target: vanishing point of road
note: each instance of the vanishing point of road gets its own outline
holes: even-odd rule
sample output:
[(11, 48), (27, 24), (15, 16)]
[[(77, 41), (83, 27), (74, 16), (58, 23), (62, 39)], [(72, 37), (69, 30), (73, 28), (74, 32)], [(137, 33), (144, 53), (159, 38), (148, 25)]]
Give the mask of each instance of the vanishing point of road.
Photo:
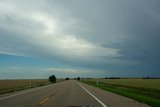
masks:
[(78, 82), (74, 80), (67, 80), (69, 81), (65, 81), (49, 85), (35, 88), (30, 89), (6, 94), (0, 95), (0, 107), (148, 107), (148, 105), (140, 103), (137, 102), (131, 99), (115, 94), (105, 91), (102, 90), (98, 88), (90, 86), (80, 82)]

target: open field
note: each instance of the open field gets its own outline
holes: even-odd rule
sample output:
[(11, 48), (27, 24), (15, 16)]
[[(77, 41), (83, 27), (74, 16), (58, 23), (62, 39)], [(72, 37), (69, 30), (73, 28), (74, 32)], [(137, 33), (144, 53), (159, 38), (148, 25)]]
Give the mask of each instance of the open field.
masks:
[[(83, 80), (80, 81), (90, 85), (101, 88), (101, 89), (115, 93), (117, 93), (117, 94), (131, 98), (139, 102), (142, 102), (152, 106), (153, 107), (159, 107), (160, 105), (160, 88), (159, 83), (160, 85), (160, 79), (83, 79)], [(98, 86), (97, 84), (97, 80), (98, 80)]]
[(160, 84), (159, 86), (160, 82), (160, 79), (97, 79), (98, 81), (110, 84), (114, 84), (119, 85), (128, 86), (139, 87), (146, 88), (159, 89), (160, 91)]
[(34, 80), (30, 79), (25, 79), (27, 80), (0, 80), (0, 94), (9, 93), (7, 92), (12, 92), (25, 89), (34, 87), (41, 86), (49, 84), (48, 80), (46, 79), (34, 79), (36, 80), (32, 79)]

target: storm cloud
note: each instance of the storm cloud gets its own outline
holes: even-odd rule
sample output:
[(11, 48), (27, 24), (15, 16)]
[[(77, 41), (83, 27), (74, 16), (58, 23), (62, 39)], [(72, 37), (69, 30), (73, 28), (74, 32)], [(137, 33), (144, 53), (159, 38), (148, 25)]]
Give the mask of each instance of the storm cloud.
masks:
[(133, 72), (137, 72), (141, 71), (143, 73), (146, 71), (154, 72), (153, 75), (159, 75), (160, 65), (160, 55), (159, 57), (160, 51), (160, 29), (160, 4), (159, 0), (140, 0), (100, 0), (102, 1), (96, 0), (72, 0), (68, 1), (64, 0), (36, 0), (14, 0), (10, 1), (6, 0), (0, 0), (0, 53), (4, 54), (28, 57), (36, 57), (40, 58), (57, 60), (58, 61), (69, 64), (74, 67), (81, 67), (104, 70), (117, 71), (122, 72), (122, 74), (127, 71)]

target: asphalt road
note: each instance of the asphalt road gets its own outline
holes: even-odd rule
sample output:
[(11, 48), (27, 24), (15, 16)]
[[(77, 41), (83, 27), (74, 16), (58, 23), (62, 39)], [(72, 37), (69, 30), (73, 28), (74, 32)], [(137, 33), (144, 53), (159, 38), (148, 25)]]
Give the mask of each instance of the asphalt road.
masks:
[(139, 103), (135, 101), (122, 96), (121, 96), (108, 92), (102, 90), (85, 84), (83, 83), (72, 80), (67, 80), (69, 81), (65, 81), (58, 83), (46, 86), (35, 88), (29, 90), (21, 91), (13, 93), (6, 94), (2, 95), (0, 95), (0, 107), (149, 107), (145, 104)]

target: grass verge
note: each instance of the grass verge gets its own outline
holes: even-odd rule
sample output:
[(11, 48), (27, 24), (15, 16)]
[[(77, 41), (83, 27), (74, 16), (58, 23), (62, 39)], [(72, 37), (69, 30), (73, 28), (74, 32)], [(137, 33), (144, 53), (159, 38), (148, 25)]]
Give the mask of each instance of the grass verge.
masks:
[(80, 81), (89, 85), (97, 87), (106, 91), (108, 91), (124, 96), (135, 100), (141, 103), (142, 103), (142, 102), (147, 104), (153, 107), (160, 107), (160, 90), (145, 88), (140, 88), (128, 86), (126, 86), (111, 84), (107, 83), (99, 82), (98, 86), (96, 81), (92, 81), (82, 80)]

